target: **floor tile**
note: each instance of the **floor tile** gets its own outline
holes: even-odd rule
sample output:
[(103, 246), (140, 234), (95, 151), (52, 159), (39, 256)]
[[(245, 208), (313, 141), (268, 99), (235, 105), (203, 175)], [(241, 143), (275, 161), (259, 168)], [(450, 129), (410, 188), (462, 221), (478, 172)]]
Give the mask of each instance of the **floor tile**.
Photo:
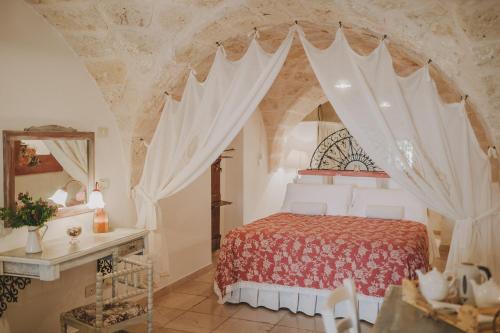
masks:
[(226, 320), (226, 317), (215, 316), (206, 314), (191, 312), (186, 312), (166, 325), (165, 327), (178, 330), (197, 333), (207, 333), (213, 330)]
[[(360, 333), (372, 333), (373, 327), (372, 329), (373, 325), (372, 324), (362, 321), (360, 321)], [(321, 329), (324, 333), (324, 327), (322, 324), (322, 320), (321, 322)], [(339, 320), (341, 319), (336, 319)], [(306, 332), (308, 332), (307, 330)]]
[(251, 307), (246, 305), (235, 313), (232, 318), (242, 319), (252, 321), (267, 323), (275, 325), (285, 316), (286, 312), (285, 310), (274, 311), (262, 307), (256, 308)]
[(313, 331), (296, 328), (293, 328), (284, 326), (275, 326), (271, 331), (271, 333), (316, 333)]
[(272, 331), (273, 325), (264, 323), (244, 320), (232, 318), (230, 318), (217, 328), (213, 333), (268, 333)]
[(209, 297), (197, 305), (191, 308), (189, 311), (202, 313), (215, 315), (220, 316), (229, 317), (236, 313), (240, 308), (240, 306), (231, 304), (219, 304), (216, 297)]
[(306, 330), (324, 332), (324, 328), (321, 316), (318, 315), (313, 317), (305, 315), (301, 313), (294, 314), (288, 311), (283, 318), (279, 321), (278, 325), (301, 329)]
[(206, 297), (173, 292), (155, 300), (155, 305), (170, 308), (183, 310), (187, 310), (201, 302), (206, 299)]
[(154, 306), (153, 309), (153, 322), (158, 325), (163, 326), (174, 319), (178, 317), (183, 313), (184, 313), (184, 310), (167, 308), (160, 306)]
[(199, 281), (213, 284), (214, 280), (214, 278), (215, 272), (212, 270), (209, 271), (199, 276), (194, 279), (195, 281)]
[(373, 325), (369, 323), (362, 321), (361, 320), (360, 325), (361, 333), (372, 333), (373, 329)]
[(209, 283), (205, 282), (190, 280), (177, 287), (175, 290), (176, 292), (194, 295), (203, 296), (207, 296), (207, 297), (215, 294), (213, 290), (213, 283)]
[[(131, 333), (143, 333), (147, 332), (147, 328), (146, 324), (137, 324), (119, 332), (120, 333), (126, 333), (124, 332)], [(185, 331), (181, 331), (162, 327), (154, 324), (153, 328), (153, 332), (156, 333), (186, 333)]]

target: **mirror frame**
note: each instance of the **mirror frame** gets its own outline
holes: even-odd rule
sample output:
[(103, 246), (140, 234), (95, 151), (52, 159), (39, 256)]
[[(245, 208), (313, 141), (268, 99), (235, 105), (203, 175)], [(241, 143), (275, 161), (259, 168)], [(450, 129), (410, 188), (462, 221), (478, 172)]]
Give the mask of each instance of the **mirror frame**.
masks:
[[(28, 128), (23, 131), (17, 131), (3, 130), (3, 142), (4, 192), (4, 207), (14, 207), (16, 194), (15, 191), (15, 164), (16, 160), (15, 151), (15, 142), (21, 140), (42, 140), (59, 139), (88, 140), (87, 150), (88, 158), (89, 182), (87, 190), (87, 201), (95, 183), (95, 136), (94, 132), (79, 132), (74, 129), (57, 126), (43, 126), (41, 127), (32, 127)], [(84, 204), (68, 207), (62, 210), (58, 210), (57, 214), (51, 220), (77, 215), (93, 211)], [(9, 227), (8, 222), (5, 221), (4, 227)]]

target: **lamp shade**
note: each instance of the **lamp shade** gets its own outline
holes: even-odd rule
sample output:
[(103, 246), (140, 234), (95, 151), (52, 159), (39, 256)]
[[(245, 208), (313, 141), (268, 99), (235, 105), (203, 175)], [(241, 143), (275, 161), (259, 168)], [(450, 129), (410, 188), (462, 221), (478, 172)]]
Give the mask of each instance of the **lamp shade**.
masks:
[(68, 194), (65, 190), (61, 189), (59, 189), (48, 199), (50, 200), (57, 204), (65, 207), (68, 195)]
[(90, 193), (88, 205), (87, 203), (88, 208), (93, 209), (100, 209), (104, 208), (105, 204), (102, 194), (99, 190), (94, 190), (91, 194)]

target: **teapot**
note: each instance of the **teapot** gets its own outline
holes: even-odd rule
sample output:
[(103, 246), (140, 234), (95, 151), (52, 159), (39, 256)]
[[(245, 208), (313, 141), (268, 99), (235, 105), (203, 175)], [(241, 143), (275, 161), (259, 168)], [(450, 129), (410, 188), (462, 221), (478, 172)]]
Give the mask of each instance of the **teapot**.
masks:
[(457, 278), (460, 298), (464, 303), (473, 301), (473, 296), (471, 284), (471, 281), (474, 281), (478, 284), (485, 282), (491, 278), (491, 274), (488, 268), (483, 266), (475, 265), (471, 263), (462, 263), (457, 270)]
[(451, 274), (447, 272), (443, 273), (439, 272), (435, 267), (431, 271), (426, 274), (422, 273), (420, 270), (416, 270), (419, 279), (419, 283), (420, 289), (424, 297), (428, 300), (440, 301), (445, 299), (449, 295), (450, 291), (453, 287), (455, 279)]
[(479, 285), (475, 280), (470, 280), (475, 302), (478, 307), (491, 307), (495, 306), (500, 305), (500, 288), (493, 280), (489, 280)]

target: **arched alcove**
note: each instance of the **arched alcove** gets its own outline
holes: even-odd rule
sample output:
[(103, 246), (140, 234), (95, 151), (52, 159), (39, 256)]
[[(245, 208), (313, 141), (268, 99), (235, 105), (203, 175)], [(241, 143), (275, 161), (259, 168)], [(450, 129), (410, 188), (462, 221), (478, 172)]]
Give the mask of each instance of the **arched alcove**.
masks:
[[(500, 134), (500, 117), (496, 111), (500, 102), (500, 94), (497, 88), (499, 61), (499, 6), (492, 0), (478, 2), (381, 0), (368, 2), (359, 0), (334, 2), (325, 0), (312, 1), (300, 0), (269, 1), (263, 0), (232, 1), (226, 0), (166, 1), (152, 0), (112, 0), (104, 2), (29, 0), (36, 10), (58, 29), (85, 63), (99, 85), (118, 121), (125, 145), (129, 147), (133, 177), (136, 181), (142, 167), (144, 147), (138, 138), (149, 139), (154, 131), (166, 90), (179, 97), (190, 67), (196, 68), (199, 79), (205, 76), (212, 61), (217, 41), (221, 41), (230, 57), (239, 58), (246, 48), (254, 27), (258, 28), (262, 44), (271, 51), (275, 49), (294, 20), (298, 20), (305, 30), (309, 39), (317, 46), (326, 47), (332, 40), (339, 20), (344, 22), (347, 37), (356, 51), (364, 55), (374, 48), (383, 34), (388, 34), (396, 71), (401, 75), (408, 75), (432, 57), (432, 75), (445, 102), (458, 101), (460, 95), (469, 94), (469, 115), (483, 148), (498, 141)], [(311, 111), (322, 97), (317, 90), (317, 84), (299, 48), (294, 47), (283, 71), (261, 106), (269, 138), (270, 156), (274, 156), (282, 133), (299, 118)]]
[[(324, 103), (326, 99), (310, 66), (298, 38), (294, 43), (284, 66), (273, 85), (259, 107), (262, 114), (267, 133), (270, 168), (275, 170), (282, 156), (282, 143), (288, 131), (296, 125), (319, 104)], [(150, 114), (148, 118), (140, 120), (135, 129), (135, 137), (143, 137), (147, 140), (151, 137), (150, 122), (156, 123), (159, 118), (161, 108), (164, 98), (164, 92), (160, 86), (180, 100), (182, 95), (188, 71), (194, 69), (199, 80), (204, 80), (210, 68), (214, 57), (215, 47), (210, 51), (202, 47), (190, 49), (189, 54), (192, 59), (189, 68), (178, 74), (177, 80), (174, 84), (165, 86), (162, 79), (158, 84), (156, 95), (151, 98), (157, 102), (149, 106), (151, 110), (144, 110), (144, 114)], [(395, 71), (402, 76), (407, 76), (422, 66), (427, 61), (424, 56), (418, 55), (395, 42), (389, 42), (388, 46), (393, 58)], [(364, 29), (344, 24), (344, 30), (349, 41), (355, 51), (362, 55), (368, 55), (379, 43), (381, 37)], [(304, 21), (300, 23), (310, 41), (318, 47), (325, 48), (329, 46), (333, 40), (337, 26), (324, 26), (310, 22)], [(431, 74), (436, 83), (442, 99), (447, 103), (460, 101), (461, 93), (454, 83), (436, 66), (431, 66)], [(290, 24), (281, 24), (259, 30), (259, 41), (264, 48), (270, 52), (275, 51), (288, 32)], [(251, 37), (247, 35), (237, 35), (221, 42), (229, 58), (238, 60), (245, 52)], [(485, 149), (487, 145), (486, 132), (478, 118), (474, 116), (473, 108), (469, 107), (470, 117), (476, 132)], [(140, 149), (134, 156), (139, 160), (143, 159)], [(194, 62), (198, 57), (202, 60)], [(193, 54), (200, 54), (194, 58)]]

